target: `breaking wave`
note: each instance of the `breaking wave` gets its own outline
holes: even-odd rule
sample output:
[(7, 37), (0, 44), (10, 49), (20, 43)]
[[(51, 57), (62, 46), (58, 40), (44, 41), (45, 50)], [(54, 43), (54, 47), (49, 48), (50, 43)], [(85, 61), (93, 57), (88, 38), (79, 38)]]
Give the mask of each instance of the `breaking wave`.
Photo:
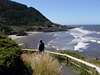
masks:
[[(83, 49), (87, 49), (90, 43), (90, 42), (94, 42), (95, 43), (100, 44), (100, 35), (99, 34), (100, 32), (93, 31), (89, 31), (84, 29), (81, 27), (79, 28), (75, 28), (71, 30), (70, 29), (70, 33), (75, 39), (72, 40), (72, 43), (76, 43), (75, 47), (74, 45), (74, 50), (80, 50), (81, 51)], [(94, 35), (94, 36), (93, 37), (93, 35)], [(98, 36), (98, 37), (97, 38), (97, 36)]]

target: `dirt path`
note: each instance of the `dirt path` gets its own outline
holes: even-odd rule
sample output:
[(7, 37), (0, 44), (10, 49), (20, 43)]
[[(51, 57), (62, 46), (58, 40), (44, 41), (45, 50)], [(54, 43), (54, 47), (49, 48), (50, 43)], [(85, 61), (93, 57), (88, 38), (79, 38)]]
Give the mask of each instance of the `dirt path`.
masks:
[(75, 73), (75, 71), (74, 73), (70, 67), (63, 65), (62, 66), (62, 75), (79, 75)]

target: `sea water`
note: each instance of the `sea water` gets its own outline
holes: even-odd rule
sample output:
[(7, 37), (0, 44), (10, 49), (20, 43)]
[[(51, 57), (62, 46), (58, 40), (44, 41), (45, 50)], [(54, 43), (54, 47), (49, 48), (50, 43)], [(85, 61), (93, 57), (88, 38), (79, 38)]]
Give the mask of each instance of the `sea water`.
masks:
[(38, 48), (39, 40), (43, 40), (45, 44), (46, 49), (54, 51), (57, 50), (73, 50), (83, 52), (88, 55), (90, 56), (99, 57), (100, 57), (100, 26), (98, 25), (88, 25), (84, 26), (78, 26), (75, 28), (68, 31), (56, 32), (44, 32), (31, 35), (27, 36), (28, 37), (24, 37), (20, 39), (15, 40), (18, 42), (16, 43), (24, 43), (23, 48)]

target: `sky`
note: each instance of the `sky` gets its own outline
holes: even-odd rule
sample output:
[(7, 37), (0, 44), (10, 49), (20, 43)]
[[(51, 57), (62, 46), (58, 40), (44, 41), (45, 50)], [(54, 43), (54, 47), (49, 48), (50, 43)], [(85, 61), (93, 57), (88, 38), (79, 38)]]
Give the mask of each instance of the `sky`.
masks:
[(45, 16), (53, 22), (60, 24), (66, 25), (75, 24), (100, 24), (100, 0), (12, 0), (23, 4), (26, 4), (27, 6), (36, 8), (38, 10)]

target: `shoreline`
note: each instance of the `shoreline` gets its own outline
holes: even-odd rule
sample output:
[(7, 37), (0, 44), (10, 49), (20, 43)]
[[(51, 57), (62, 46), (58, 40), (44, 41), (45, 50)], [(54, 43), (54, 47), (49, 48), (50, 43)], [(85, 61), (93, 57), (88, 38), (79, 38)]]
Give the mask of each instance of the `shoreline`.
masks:
[(20, 36), (12, 35), (7, 36), (13, 40), (14, 40), (25, 37), (27, 36)]
[[(27, 37), (29, 35), (33, 35), (41, 33), (44, 33), (44, 32), (42, 31), (30, 31), (25, 33), (27, 33), (27, 35), (23, 36), (11, 35), (9, 35), (7, 36), (13, 40), (19, 39), (25, 37)], [(64, 31), (54, 31), (57, 32), (66, 32)], [(46, 33), (47, 33), (49, 32), (45, 32)], [(53, 33), (52, 31), (51, 33)]]
[(25, 36), (21, 36), (13, 35), (9, 35), (7, 36), (13, 40), (19, 39), (25, 37), (27, 37), (29, 35), (36, 35), (34, 34), (43, 33), (41, 32), (26, 32), (28, 35)]
[[(33, 48), (33, 47), (36, 48), (39, 41), (39, 39), (43, 39), (45, 41), (46, 44), (48, 43), (48, 41), (50, 42), (50, 40), (54, 39), (51, 43), (51, 45), (50, 46), (53, 45), (53, 43), (55, 42), (55, 40), (58, 41), (60, 40), (61, 41), (60, 38), (62, 39), (62, 37), (59, 37), (59, 36), (54, 36), (55, 33), (53, 33), (51, 32), (52, 34), (48, 34), (48, 32), (33, 32), (34, 31), (26, 32), (28, 34), (27, 36), (16, 36), (16, 35), (9, 35), (9, 37), (14, 40), (17, 40), (17, 43), (18, 43), (21, 45), (24, 43), (24, 46), (23, 47), (26, 46), (27, 48)], [(79, 52), (82, 52), (83, 54), (91, 56), (91, 57), (99, 57), (99, 51), (96, 51), (96, 53), (94, 53), (94, 50), (92, 52), (91, 49), (90, 50), (86, 50), (86, 51), (85, 50), (75, 50), (75, 49), (70, 49), (74, 51), (79, 51)], [(59, 38), (59, 40), (56, 40), (55, 37)], [(55, 46), (55, 43), (54, 46), (51, 49), (55, 49), (55, 47), (54, 46)], [(65, 50), (67, 49), (67, 47), (63, 48)], [(68, 37), (69, 35), (68, 35), (69, 33), (67, 34), (68, 36), (65, 36), (67, 37), (70, 38), (70, 37)], [(72, 44), (72, 47), (74, 46), (74, 44)], [(60, 35), (61, 33), (60, 34), (58, 33), (58, 35)], [(78, 47), (80, 46), (80, 43)], [(62, 49), (59, 49), (59, 50), (62, 50)], [(63, 47), (61, 46), (60, 48)], [(49, 47), (47, 48), (50, 49)], [(45, 35), (44, 33), (46, 33)], [(82, 42), (85, 41), (84, 40)], [(49, 43), (48, 46), (49, 46)], [(58, 44), (59, 47), (59, 44)], [(95, 44), (93, 43), (93, 44)], [(71, 46), (69, 45), (69, 46)], [(83, 45), (82, 46), (83, 47)], [(84, 46), (84, 47), (86, 47)], [(67, 32), (67, 31), (66, 31)], [(70, 31), (69, 32), (70, 32)], [(42, 34), (41, 33), (42, 33)], [(65, 34), (65, 33), (64, 33)], [(52, 34), (53, 34), (53, 35)], [(62, 35), (63, 35), (63, 34)], [(24, 38), (24, 39), (23, 39)], [(69, 39), (70, 40), (70, 39)], [(77, 40), (76, 40), (77, 41)], [(63, 41), (62, 41), (63, 42)], [(66, 41), (67, 42), (67, 41)], [(74, 41), (73, 42), (74, 42)], [(53, 42), (53, 43), (52, 43)], [(61, 42), (60, 42), (61, 43)], [(33, 44), (34, 44), (34, 45)], [(57, 45), (57, 44), (56, 45)], [(66, 48), (66, 49), (65, 49)], [(68, 49), (69, 49), (69, 48)]]

